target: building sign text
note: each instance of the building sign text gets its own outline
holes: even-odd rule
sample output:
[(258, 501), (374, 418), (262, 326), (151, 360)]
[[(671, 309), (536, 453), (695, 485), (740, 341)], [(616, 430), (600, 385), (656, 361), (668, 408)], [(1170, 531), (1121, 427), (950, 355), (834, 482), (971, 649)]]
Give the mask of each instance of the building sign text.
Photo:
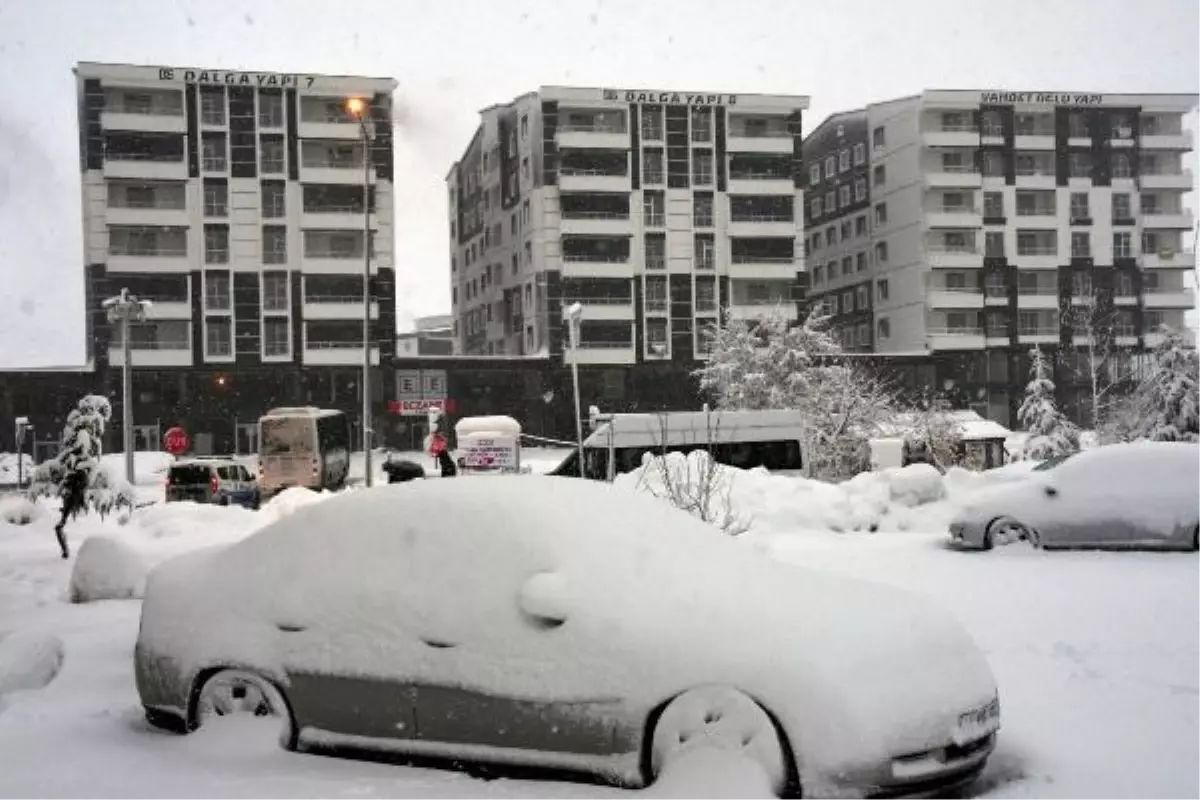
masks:
[(307, 75), (267, 73), (254, 73), (212, 70), (179, 69), (161, 66), (158, 71), (160, 80), (169, 81), (181, 80), (187, 83), (210, 85), (227, 85), (290, 88), (312, 88), (316, 77)]
[(1007, 92), (1002, 91), (981, 92), (980, 99), (981, 104), (1037, 104), (1083, 106), (1095, 106), (1102, 105), (1104, 101), (1104, 96), (1100, 94), (1078, 93)]
[(610, 101), (621, 101), (631, 103), (677, 104), (703, 106), (728, 105), (735, 105), (737, 101), (737, 95), (725, 94), (704, 94), (669, 92), (657, 92), (605, 89), (603, 93), (603, 99)]

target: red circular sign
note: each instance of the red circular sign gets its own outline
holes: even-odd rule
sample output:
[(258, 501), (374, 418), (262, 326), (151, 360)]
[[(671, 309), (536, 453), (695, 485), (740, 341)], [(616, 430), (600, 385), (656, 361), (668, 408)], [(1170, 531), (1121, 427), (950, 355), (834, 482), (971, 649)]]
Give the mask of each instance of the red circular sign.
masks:
[(190, 439), (186, 431), (181, 427), (176, 426), (167, 430), (164, 436), (164, 448), (169, 454), (178, 455), (186, 453), (190, 446)]

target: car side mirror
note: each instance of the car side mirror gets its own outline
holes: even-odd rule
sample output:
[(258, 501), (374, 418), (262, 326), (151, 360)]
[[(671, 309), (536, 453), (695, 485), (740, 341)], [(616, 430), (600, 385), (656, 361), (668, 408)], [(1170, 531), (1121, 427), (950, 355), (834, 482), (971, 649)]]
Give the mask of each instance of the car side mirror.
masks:
[(555, 572), (542, 572), (534, 575), (526, 581), (519, 591), (517, 600), (519, 608), (526, 620), (537, 629), (550, 630), (562, 626), (567, 620), (570, 601), (568, 585), (565, 576)]
[(1058, 490), (1052, 485), (1046, 485), (1044, 488), (1045, 495), (1049, 497), (1054, 497), (1058, 496)]

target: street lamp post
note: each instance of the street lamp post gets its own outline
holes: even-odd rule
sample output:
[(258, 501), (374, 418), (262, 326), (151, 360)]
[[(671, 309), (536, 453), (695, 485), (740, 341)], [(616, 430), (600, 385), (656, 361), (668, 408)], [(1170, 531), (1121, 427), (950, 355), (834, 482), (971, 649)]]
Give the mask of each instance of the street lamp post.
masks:
[(362, 396), (362, 442), (364, 453), (365, 482), (367, 487), (373, 486), (372, 464), (371, 381), (370, 311), (370, 259), (371, 255), (370, 194), (370, 181), (371, 173), (369, 117), (370, 107), (368, 101), (359, 97), (351, 97), (346, 102), (347, 111), (358, 120), (362, 134), (364, 167), (363, 174), (364, 235), (363, 284), (362, 290), (363, 306), (362, 335), (364, 348), (361, 384)]
[(28, 431), (33, 430), (33, 425), (30, 424), (28, 417), (22, 416), (15, 419), (15, 442), (17, 453), (17, 487), (18, 491), (22, 488), (24, 475), (23, 464), (23, 449), (25, 436)]
[(122, 288), (120, 294), (103, 301), (102, 307), (106, 309), (108, 322), (121, 324), (122, 356), (122, 426), (126, 479), (129, 484), (134, 484), (133, 419), (132, 404), (132, 377), (130, 323), (145, 321), (146, 311), (151, 305), (150, 301), (140, 300), (129, 292), (127, 288)]
[(574, 402), (574, 412), (576, 427), (579, 470), (580, 478), (584, 477), (584, 453), (578, 368), (578, 351), (580, 335), (580, 324), (582, 313), (582, 305), (577, 302), (562, 309), (562, 319), (568, 326), (568, 338), (570, 349), (572, 355), (571, 362)]

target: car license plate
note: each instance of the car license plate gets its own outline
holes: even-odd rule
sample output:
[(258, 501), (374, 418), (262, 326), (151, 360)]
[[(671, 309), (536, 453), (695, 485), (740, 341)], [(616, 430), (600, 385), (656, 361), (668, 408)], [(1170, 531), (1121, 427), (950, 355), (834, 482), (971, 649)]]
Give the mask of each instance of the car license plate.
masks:
[(960, 714), (953, 739), (955, 743), (960, 745), (977, 740), (999, 729), (999, 718), (1000, 710), (998, 698), (994, 698), (990, 703)]

